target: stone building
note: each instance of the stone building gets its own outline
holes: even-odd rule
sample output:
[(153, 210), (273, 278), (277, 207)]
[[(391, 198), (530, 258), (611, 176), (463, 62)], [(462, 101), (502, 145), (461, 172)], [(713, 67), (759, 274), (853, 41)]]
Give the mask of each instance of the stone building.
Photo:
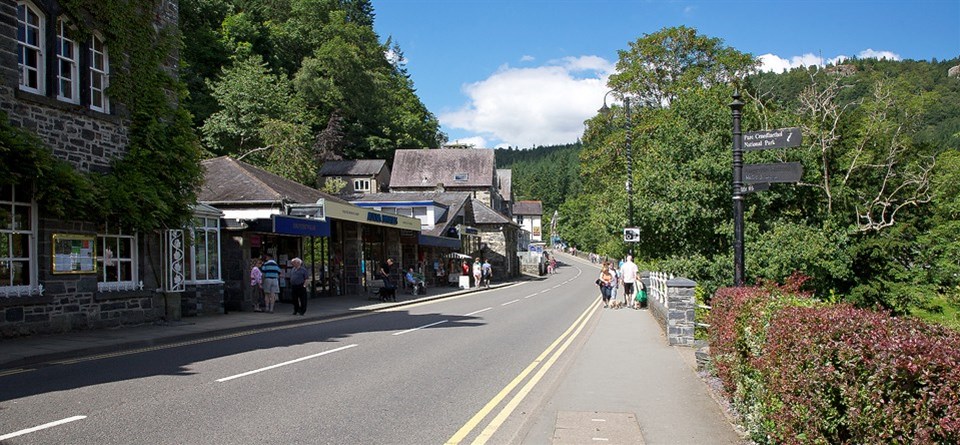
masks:
[[(38, 203), (34, 182), (0, 183), (0, 335), (7, 336), (144, 323), (181, 313), (182, 293), (172, 302), (162, 290), (163, 277), (170, 275), (161, 261), (162, 232), (138, 233), (123, 228), (119, 221), (83, 221), (58, 218)], [(0, 109), (10, 125), (37, 137), (46, 149), (81, 173), (109, 172), (112, 161), (127, 155), (131, 121), (125, 107), (107, 94), (112, 72), (125, 57), (111, 52), (106, 30), (97, 28), (96, 16), (73, 17), (55, 0), (0, 0)], [(195, 309), (219, 312), (219, 271), (215, 256), (197, 255), (196, 244), (176, 244), (187, 261), (185, 269), (176, 272), (178, 290), (191, 292)], [(178, 26), (178, 1), (161, 0), (156, 10), (144, 11), (159, 30)], [(195, 235), (218, 237), (215, 209), (198, 209), (198, 222), (203, 226), (187, 228)], [(72, 31), (81, 23), (93, 31), (79, 34)], [(176, 65), (176, 57), (171, 57), (165, 70), (172, 73)]]
[(445, 191), (470, 193), (472, 198), (479, 200), (489, 207), (502, 214), (509, 215), (509, 210), (499, 185), (495, 160), (495, 151), (491, 149), (406, 149), (395, 151), (390, 187), (390, 193)]

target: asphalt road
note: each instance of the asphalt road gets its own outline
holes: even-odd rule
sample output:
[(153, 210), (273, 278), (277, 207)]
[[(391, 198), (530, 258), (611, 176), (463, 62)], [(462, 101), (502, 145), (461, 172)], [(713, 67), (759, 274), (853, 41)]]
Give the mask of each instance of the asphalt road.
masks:
[[(544, 281), (537, 281), (365, 315), (242, 334), (232, 338), (47, 367), (30, 372), (0, 377), (0, 437), (3, 444), (325, 444), (441, 444), (452, 438), (469, 442), (487, 425), (475, 421), (484, 408), (521, 377), (531, 380), (536, 365), (548, 375), (523, 397), (513, 419), (538, 406), (576, 351), (576, 342), (557, 360), (560, 339), (576, 340), (572, 329), (597, 299), (592, 270), (581, 271), (575, 264)], [(502, 430), (487, 428), (490, 443), (506, 443), (529, 425), (517, 420), (503, 422)], [(549, 371), (543, 364), (549, 351), (557, 361)], [(497, 406), (486, 419), (503, 409)]]

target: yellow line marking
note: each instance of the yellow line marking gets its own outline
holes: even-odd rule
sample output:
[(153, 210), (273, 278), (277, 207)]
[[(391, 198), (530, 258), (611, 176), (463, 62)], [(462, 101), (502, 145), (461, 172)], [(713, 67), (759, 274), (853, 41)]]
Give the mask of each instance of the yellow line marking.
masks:
[(3, 377), (20, 373), (28, 372), (29, 371), (33, 371), (34, 369), (15, 368), (17, 369), (12, 369), (0, 371), (0, 377)]
[(478, 426), (481, 421), (513, 391), (568, 335), (573, 332), (577, 325), (588, 319), (588, 314), (592, 314), (596, 310), (597, 304), (591, 303), (588, 307), (568, 329), (562, 334), (544, 351), (504, 388), (496, 395), (470, 419), (452, 436), (444, 443), (448, 445), (456, 445), (463, 441), (468, 434)]
[[(579, 336), (590, 317), (589, 316), (577, 325), (577, 329), (568, 337), (561, 347), (554, 352), (550, 358), (487, 426), (472, 443), (474, 445), (484, 445), (502, 425), (522, 401), (539, 382), (573, 341)], [(600, 306), (596, 304), (593, 304), (588, 308), (591, 317)]]

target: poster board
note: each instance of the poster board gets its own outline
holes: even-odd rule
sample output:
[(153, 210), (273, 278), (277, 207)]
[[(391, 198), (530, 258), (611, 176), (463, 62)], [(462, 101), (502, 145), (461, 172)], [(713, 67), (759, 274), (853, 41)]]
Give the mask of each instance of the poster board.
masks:
[(96, 239), (95, 235), (59, 234), (54, 234), (52, 240), (52, 274), (89, 274), (96, 273), (96, 254), (95, 249)]

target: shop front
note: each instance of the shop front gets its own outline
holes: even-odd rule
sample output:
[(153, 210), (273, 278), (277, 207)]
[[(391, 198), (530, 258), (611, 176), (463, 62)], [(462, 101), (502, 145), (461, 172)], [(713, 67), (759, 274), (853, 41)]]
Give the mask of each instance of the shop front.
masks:
[(409, 267), (417, 267), (419, 257), (417, 241), (420, 230), (420, 219), (357, 207), (353, 205), (336, 202), (327, 202), (324, 211), (331, 225), (330, 264), (338, 279), (343, 294), (368, 295), (382, 285), (377, 274), (380, 264), (388, 258), (393, 258), (395, 265), (392, 272), (393, 281), (399, 284), (401, 275), (400, 271)]

